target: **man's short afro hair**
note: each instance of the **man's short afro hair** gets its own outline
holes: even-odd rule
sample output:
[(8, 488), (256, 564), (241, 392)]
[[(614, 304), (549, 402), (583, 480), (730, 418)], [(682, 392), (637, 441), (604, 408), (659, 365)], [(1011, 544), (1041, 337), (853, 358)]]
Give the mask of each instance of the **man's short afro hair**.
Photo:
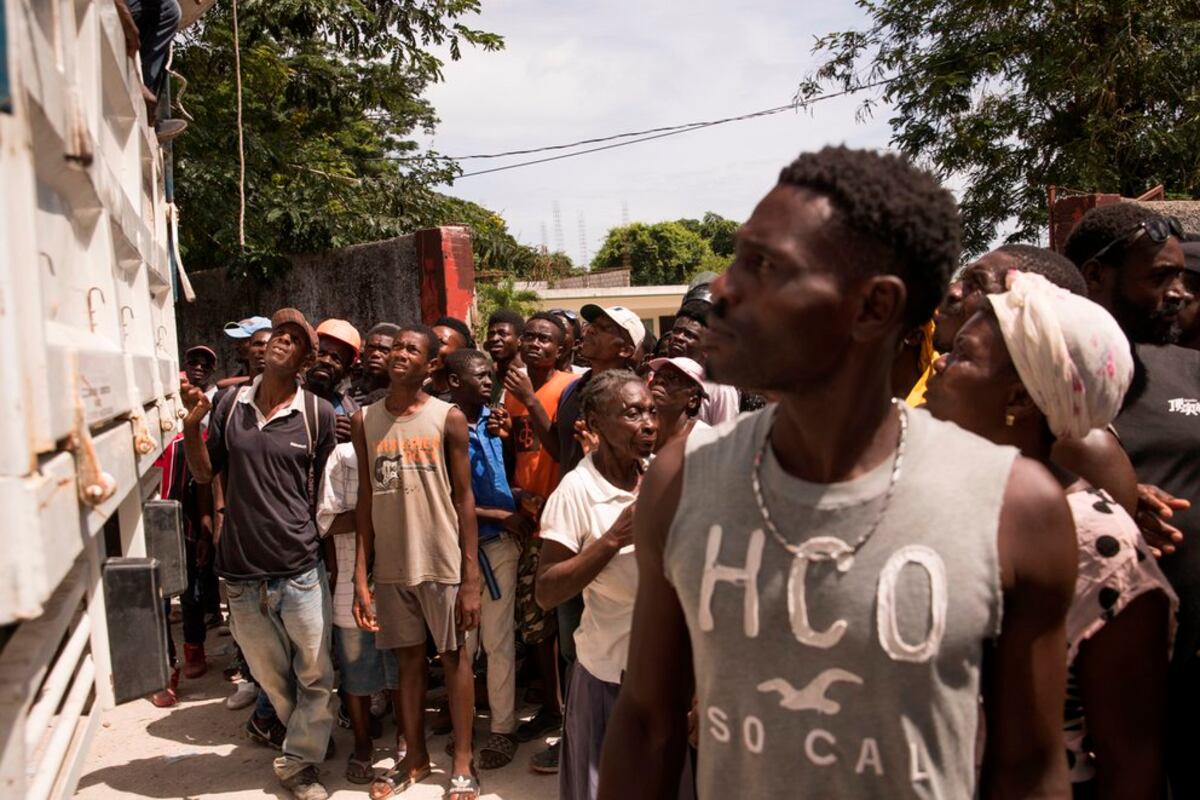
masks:
[(479, 362), (491, 365), (491, 360), (488, 354), (473, 348), (461, 348), (454, 351), (447, 356), (445, 366), (447, 373), (461, 377), (469, 369)]
[[(1064, 244), (1063, 254), (1080, 268), (1105, 246), (1132, 230), (1142, 222), (1158, 215), (1151, 209), (1128, 202), (1119, 202), (1096, 206), (1086, 212), (1069, 234)], [(1119, 244), (1109, 249), (1100, 260), (1112, 266), (1119, 266), (1127, 245)]]
[(1069, 259), (1049, 249), (1026, 244), (1013, 243), (1000, 246), (997, 251), (1007, 255), (1017, 261), (1017, 271), (1040, 274), (1052, 283), (1076, 295), (1087, 297), (1087, 282), (1082, 273)]
[(500, 308), (491, 314), (488, 320), (488, 328), (498, 324), (507, 324), (513, 327), (514, 331), (518, 336), (523, 332), (525, 323), (525, 318), (518, 312), (510, 308)]
[(908, 293), (904, 327), (907, 331), (927, 322), (942, 299), (952, 274), (957, 268), (961, 251), (961, 219), (953, 195), (932, 176), (899, 155), (838, 147), (826, 147), (818, 152), (803, 154), (780, 172), (779, 183), (808, 189), (829, 197), (838, 211), (848, 245), (866, 241), (878, 246), (857, 261), (869, 269), (877, 266), (880, 273), (897, 275), (904, 281)]
[(457, 332), (463, 337), (466, 348), (471, 349), (475, 349), (476, 345), (474, 337), (471, 330), (467, 324), (460, 319), (448, 316), (442, 316), (434, 322), (433, 327), (435, 328), (439, 326), (448, 327)]
[(535, 320), (541, 320), (549, 323), (557, 330), (556, 343), (561, 346), (564, 343), (566, 335), (566, 326), (564, 323), (563, 318), (548, 311), (539, 311), (528, 318), (525, 324), (527, 326)]
[(709, 316), (712, 310), (712, 304), (703, 300), (690, 300), (683, 303), (676, 315), (676, 318), (685, 318), (693, 320), (703, 326), (707, 328)]
[(374, 336), (384, 336), (393, 338), (400, 333), (400, 326), (394, 323), (382, 322), (372, 327), (367, 334), (367, 338)]
[(408, 323), (400, 326), (400, 329), (395, 338), (397, 339), (405, 333), (413, 332), (418, 334), (424, 338), (426, 342), (425, 354), (428, 360), (432, 361), (439, 353), (441, 345), (436, 333), (431, 327), (420, 323)]

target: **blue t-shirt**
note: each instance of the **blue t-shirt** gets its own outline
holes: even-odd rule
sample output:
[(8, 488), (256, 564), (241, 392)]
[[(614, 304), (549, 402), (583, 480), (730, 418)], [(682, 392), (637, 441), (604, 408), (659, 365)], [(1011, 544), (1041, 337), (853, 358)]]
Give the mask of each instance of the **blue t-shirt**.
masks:
[[(491, 408), (484, 406), (475, 425), (469, 426), (469, 454), (471, 469), (472, 489), (477, 506), (515, 511), (515, 502), (507, 480), (504, 462), (502, 442), (499, 437), (489, 434), (487, 430), (487, 421), (491, 414)], [(479, 520), (478, 535), (481, 542), (496, 538), (502, 533), (503, 527), (499, 522)]]

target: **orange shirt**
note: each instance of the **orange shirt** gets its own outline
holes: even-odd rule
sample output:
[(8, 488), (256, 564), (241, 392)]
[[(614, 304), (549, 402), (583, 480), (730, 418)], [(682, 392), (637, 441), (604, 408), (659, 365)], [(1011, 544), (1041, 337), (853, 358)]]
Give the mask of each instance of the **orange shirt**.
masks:
[[(512, 433), (516, 457), (514, 486), (546, 500), (559, 482), (560, 472), (558, 464), (542, 446), (533, 427), (527, 407), (509, 392), (503, 402), (512, 422)], [(549, 415), (552, 425), (556, 418), (560, 398), (564, 390), (576, 380), (578, 376), (563, 371), (553, 371), (547, 381), (534, 393)]]

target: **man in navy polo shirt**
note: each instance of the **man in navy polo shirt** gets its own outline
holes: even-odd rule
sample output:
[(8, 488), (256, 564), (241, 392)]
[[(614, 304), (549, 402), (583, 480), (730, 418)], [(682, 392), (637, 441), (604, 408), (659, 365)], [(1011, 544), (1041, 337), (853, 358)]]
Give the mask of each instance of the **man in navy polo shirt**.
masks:
[(185, 396), (184, 442), (189, 466), (197, 482), (209, 483), (216, 474), (225, 474), (225, 519), (217, 549), (216, 572), (226, 579), (232, 630), (260, 687), (265, 690), (287, 731), (280, 757), (273, 762), (277, 776), (298, 800), (324, 800), (327, 796), (315, 765), (324, 760), (332, 729), (331, 600), (325, 571), (319, 560), (319, 538), (313, 515), (317, 484), (336, 441), (333, 406), (300, 387), (299, 375), (313, 364), (318, 345), (316, 332), (297, 309), (282, 309), (273, 315), (264, 371), (248, 385), (228, 394), (212, 414), (206, 443), (199, 426), (211, 405), (199, 388), (191, 387)]

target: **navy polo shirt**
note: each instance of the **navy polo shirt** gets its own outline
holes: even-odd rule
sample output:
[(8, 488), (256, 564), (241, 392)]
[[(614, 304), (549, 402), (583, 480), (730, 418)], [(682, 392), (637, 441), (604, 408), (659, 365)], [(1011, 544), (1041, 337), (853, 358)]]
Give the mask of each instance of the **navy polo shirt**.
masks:
[(318, 491), (325, 464), (335, 445), (335, 414), (329, 402), (316, 397), (318, 432), (310, 455), (304, 412), (304, 391), (298, 387), (292, 404), (266, 421), (253, 402), (262, 376), (233, 396), (232, 407), (213, 409), (206, 443), (215, 474), (225, 472), (225, 516), (216, 554), (216, 572), (227, 580), (243, 581), (296, 576), (316, 566), (319, 553), (319, 534), (312, 514), (313, 504), (309, 488), (310, 468), (314, 477), (313, 491)]

